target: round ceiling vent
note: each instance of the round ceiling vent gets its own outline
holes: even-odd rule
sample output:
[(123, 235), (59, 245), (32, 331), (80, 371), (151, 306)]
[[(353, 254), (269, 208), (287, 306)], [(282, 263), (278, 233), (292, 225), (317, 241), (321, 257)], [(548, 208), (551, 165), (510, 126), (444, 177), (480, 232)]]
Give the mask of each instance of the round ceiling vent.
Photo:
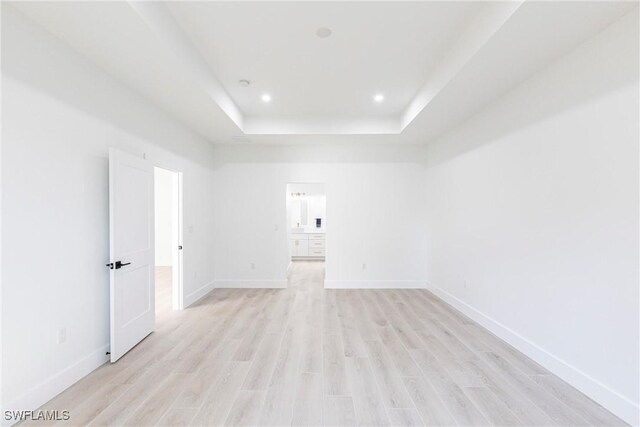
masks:
[(242, 79), (238, 82), (240, 86), (244, 87), (248, 87), (250, 85), (250, 81), (245, 79)]
[(322, 28), (317, 29), (316, 33), (317, 37), (322, 38), (326, 38), (330, 37), (332, 33), (331, 29), (324, 27), (320, 27)]

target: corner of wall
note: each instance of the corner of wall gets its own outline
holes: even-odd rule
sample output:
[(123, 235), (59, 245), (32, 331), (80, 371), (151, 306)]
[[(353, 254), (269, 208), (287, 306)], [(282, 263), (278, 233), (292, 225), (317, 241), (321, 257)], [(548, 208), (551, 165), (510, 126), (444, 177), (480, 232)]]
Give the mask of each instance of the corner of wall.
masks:
[(208, 294), (215, 289), (215, 281), (211, 281), (193, 292), (189, 294), (184, 296), (184, 303), (183, 305), (185, 309), (204, 297)]

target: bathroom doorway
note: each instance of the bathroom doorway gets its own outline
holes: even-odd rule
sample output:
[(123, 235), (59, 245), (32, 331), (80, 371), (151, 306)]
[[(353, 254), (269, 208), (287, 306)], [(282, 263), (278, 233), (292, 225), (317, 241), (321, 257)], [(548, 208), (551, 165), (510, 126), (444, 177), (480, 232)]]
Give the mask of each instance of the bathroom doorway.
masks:
[(326, 238), (327, 224), (325, 183), (288, 183), (287, 188), (287, 229), (289, 244), (290, 272), (294, 266), (294, 263), (309, 262), (321, 262), (324, 270), (324, 264), (327, 254)]

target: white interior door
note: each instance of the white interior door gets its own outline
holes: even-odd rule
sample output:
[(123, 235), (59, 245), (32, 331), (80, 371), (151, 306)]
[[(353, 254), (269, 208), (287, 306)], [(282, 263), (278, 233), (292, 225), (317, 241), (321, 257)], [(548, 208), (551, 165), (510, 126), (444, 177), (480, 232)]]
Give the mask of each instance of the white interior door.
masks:
[(110, 221), (110, 314), (110, 351), (111, 363), (116, 361), (154, 330), (155, 322), (154, 219), (154, 166), (147, 160), (111, 148), (109, 169)]

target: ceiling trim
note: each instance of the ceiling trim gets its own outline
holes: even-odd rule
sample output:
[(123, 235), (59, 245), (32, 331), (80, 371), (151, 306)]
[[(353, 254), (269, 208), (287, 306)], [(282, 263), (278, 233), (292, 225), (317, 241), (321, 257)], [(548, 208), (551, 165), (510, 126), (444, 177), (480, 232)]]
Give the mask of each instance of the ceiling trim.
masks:
[(410, 103), (401, 116), (400, 131), (404, 130), (455, 76), (501, 28), (524, 2), (524, 0), (516, 1), (488, 2), (467, 28), (460, 36), (444, 58), (440, 62), (425, 84)]
[(246, 117), (232, 99), (201, 55), (163, 2), (145, 2), (128, 0), (129, 5), (180, 60), (180, 62), (218, 106), (244, 134), (251, 135), (398, 135), (408, 126), (471, 59), (518, 9), (524, 1), (500, 2), (487, 3), (481, 13), (476, 16), (435, 70), (431, 73), (426, 82), (399, 117)]
[(399, 117), (357, 117), (353, 118), (337, 117), (314, 117), (302, 118), (292, 117), (288, 118), (274, 117), (245, 117), (244, 121), (243, 132), (250, 135), (308, 135), (312, 134), (325, 135), (358, 135), (365, 134), (392, 135), (401, 133)]
[(208, 65), (183, 31), (167, 7), (163, 2), (145, 1), (136, 1), (128, 0), (128, 3), (132, 8), (142, 19), (168, 46), (173, 53), (179, 58), (181, 63), (212, 99), (241, 130), (243, 127), (244, 116), (212, 71)]

